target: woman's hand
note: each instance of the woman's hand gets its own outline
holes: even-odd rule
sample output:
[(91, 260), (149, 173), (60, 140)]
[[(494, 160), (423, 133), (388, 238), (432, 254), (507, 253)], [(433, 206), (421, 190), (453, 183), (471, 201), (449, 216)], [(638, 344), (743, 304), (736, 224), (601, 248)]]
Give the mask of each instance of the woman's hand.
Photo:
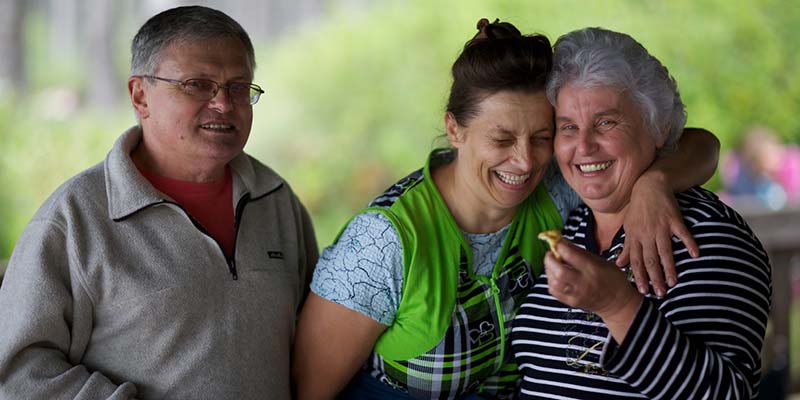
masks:
[(699, 256), (699, 250), (692, 235), (685, 226), (671, 187), (655, 174), (642, 174), (633, 189), (631, 200), (623, 224), (625, 232), (625, 240), (622, 253), (616, 262), (618, 266), (630, 265), (634, 274), (636, 285), (640, 293), (644, 294), (648, 293), (648, 281), (650, 281), (657, 296), (662, 297), (666, 294), (665, 275), (668, 286), (674, 286), (678, 281), (673, 256), (672, 239), (673, 235), (683, 242), (693, 257)]
[(679, 141), (677, 150), (660, 156), (654, 162), (639, 178), (634, 186), (628, 211), (623, 224), (626, 232), (626, 237), (623, 252), (617, 261), (617, 265), (622, 266), (630, 263), (635, 276), (637, 287), (642, 294), (648, 293), (648, 280), (652, 281), (655, 294), (663, 297), (666, 293), (664, 281), (665, 274), (670, 287), (677, 283), (671, 240), (673, 235), (684, 243), (692, 257), (699, 257), (699, 250), (693, 238), (683, 223), (681, 214), (673, 194), (704, 183), (712, 176), (717, 166), (720, 144), (715, 135), (705, 129), (695, 128), (686, 128)]
[(639, 307), (643, 297), (631, 286), (623, 272), (616, 265), (573, 245), (566, 240), (560, 240), (556, 246), (563, 260), (559, 263), (549, 250), (544, 258), (545, 269), (548, 279), (548, 290), (556, 299), (569, 306), (594, 312), (602, 318), (617, 342), (622, 342)]

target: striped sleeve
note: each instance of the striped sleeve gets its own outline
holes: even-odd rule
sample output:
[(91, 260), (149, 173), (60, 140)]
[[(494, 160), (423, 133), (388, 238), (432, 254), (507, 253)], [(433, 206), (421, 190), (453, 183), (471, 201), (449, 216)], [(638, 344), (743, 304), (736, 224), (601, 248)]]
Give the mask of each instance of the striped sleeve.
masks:
[(766, 329), (771, 297), (771, 271), (767, 257), (761, 245), (739, 215), (706, 192), (695, 190), (678, 197), (686, 223), (700, 248), (701, 257), (692, 259), (681, 242), (673, 243), (679, 283), (671, 289), (663, 300), (646, 298), (623, 342), (619, 345), (610, 338), (600, 359), (604, 367), (643, 394), (652, 399), (693, 398), (731, 399), (751, 399), (757, 393), (760, 374), (760, 353)]

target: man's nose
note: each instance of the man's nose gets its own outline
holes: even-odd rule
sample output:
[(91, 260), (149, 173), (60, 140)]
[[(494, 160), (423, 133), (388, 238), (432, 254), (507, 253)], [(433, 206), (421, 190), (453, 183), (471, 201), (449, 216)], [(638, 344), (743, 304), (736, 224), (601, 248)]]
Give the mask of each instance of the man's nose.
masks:
[(216, 110), (220, 113), (224, 113), (228, 112), (233, 109), (233, 105), (231, 99), (231, 97), (226, 87), (220, 87), (215, 96), (209, 100), (208, 104), (209, 108)]

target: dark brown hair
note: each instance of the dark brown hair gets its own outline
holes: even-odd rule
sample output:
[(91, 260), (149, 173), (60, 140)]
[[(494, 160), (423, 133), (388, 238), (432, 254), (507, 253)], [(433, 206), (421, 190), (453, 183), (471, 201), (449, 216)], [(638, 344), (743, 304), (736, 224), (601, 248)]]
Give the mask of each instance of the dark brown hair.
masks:
[(471, 40), (466, 43), (462, 52), (452, 66), (453, 83), (451, 89), (446, 111), (452, 113), (459, 125), (466, 126), (472, 118), (477, 115), (479, 103), (486, 97), (503, 90), (530, 92), (544, 91), (547, 75), (552, 67), (552, 50), (549, 40), (543, 35), (522, 35), (518, 29), (510, 23), (497, 20), (491, 23), (485, 18), (478, 22), (479, 31)]

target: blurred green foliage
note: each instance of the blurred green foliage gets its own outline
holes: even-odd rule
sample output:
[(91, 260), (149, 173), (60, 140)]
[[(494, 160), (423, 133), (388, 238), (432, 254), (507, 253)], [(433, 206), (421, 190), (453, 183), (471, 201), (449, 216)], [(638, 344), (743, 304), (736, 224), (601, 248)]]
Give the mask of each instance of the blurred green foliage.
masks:
[[(733, 146), (744, 129), (754, 122), (772, 126), (788, 141), (800, 140), (800, 119), (793, 118), (800, 101), (800, 30), (800, 8), (778, 0), (738, 2), (715, 0), (691, 1), (545, 1), (407, 0), (382, 2), (363, 10), (335, 9), (325, 19), (298, 27), (296, 31), (271, 44), (256, 42), (259, 67), (255, 78), (268, 92), (255, 107), (255, 121), (247, 151), (273, 167), (290, 182), (312, 214), (321, 246), (327, 245), (350, 216), (389, 184), (420, 166), (442, 131), (443, 110), (450, 84), (449, 69), (464, 43), (474, 35), (476, 21), (482, 17), (511, 21), (525, 33), (544, 33), (554, 42), (559, 35), (585, 26), (599, 26), (630, 33), (668, 66), (678, 82), (689, 114), (689, 125), (702, 126), (718, 134), (725, 149)], [(44, 41), (46, 26), (40, 22), (29, 23), (29, 63), (33, 86), (31, 97), (0, 102), (0, 145), (4, 153), (0, 165), (0, 242), (0, 258), (7, 258), (22, 229), (43, 199), (68, 177), (101, 160), (121, 131), (134, 123), (132, 111), (124, 104), (115, 112), (99, 112), (80, 107), (81, 92), (89, 77), (81, 75), (80, 58), (48, 58)], [(120, 46), (120, 66), (127, 65), (127, 44)], [(126, 42), (134, 32), (124, 32)]]
[[(263, 104), (258, 105), (257, 123), (248, 150), (276, 167), (293, 183), (312, 212), (322, 243), (326, 244), (349, 215), (387, 185), (423, 163), (435, 137), (442, 133), (442, 117), (450, 83), (449, 69), (464, 43), (474, 35), (478, 17), (498, 18), (513, 22), (525, 33), (544, 33), (554, 42), (560, 34), (588, 26), (599, 26), (630, 33), (668, 66), (678, 82), (689, 113), (688, 125), (702, 126), (718, 134), (725, 149), (733, 146), (746, 126), (757, 122), (776, 127), (788, 140), (800, 139), (800, 120), (793, 118), (800, 96), (800, 81), (796, 69), (800, 56), (800, 34), (791, 27), (800, 25), (800, 9), (778, 1), (744, 2), (733, 7), (726, 1), (558, 1), (476, 1), (470, 0), (431, 2), (411, 0), (396, 2), (356, 14), (335, 13), (330, 19), (260, 51), (258, 78), (269, 88)], [(716, 179), (708, 187), (717, 188)]]
[(0, 260), (9, 257), (15, 241), (35, 211), (48, 195), (66, 179), (84, 169), (102, 160), (117, 135), (121, 133), (120, 124), (125, 118), (84, 111), (72, 115), (67, 119), (50, 119), (43, 110), (35, 107), (28, 100), (18, 104), (0, 104), (0, 148), (4, 150), (0, 163), (0, 185), (3, 189), (0, 198)]

